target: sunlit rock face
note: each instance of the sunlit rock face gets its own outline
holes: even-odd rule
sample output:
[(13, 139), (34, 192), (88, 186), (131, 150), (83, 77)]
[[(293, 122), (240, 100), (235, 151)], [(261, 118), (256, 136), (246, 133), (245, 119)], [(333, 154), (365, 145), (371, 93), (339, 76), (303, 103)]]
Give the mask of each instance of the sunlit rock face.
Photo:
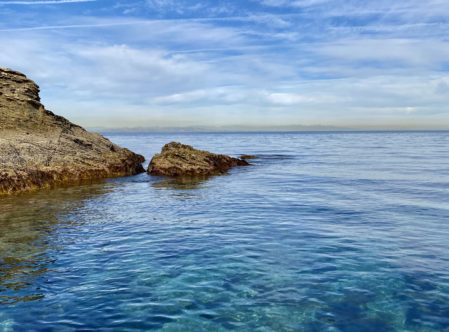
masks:
[(142, 165), (143, 157), (114, 144), (104, 137), (96, 133), (92, 133), (45, 109), (39, 98), (39, 87), (23, 74), (12, 70), (0, 68), (0, 195), (18, 192), (28, 191), (60, 184), (76, 183), (82, 181), (111, 177), (133, 175), (144, 171)]
[(155, 155), (151, 161), (147, 172), (153, 175), (175, 176), (173, 177), (188, 176), (205, 176), (223, 174), (227, 172), (230, 168), (238, 166), (245, 166), (250, 165), (244, 160), (224, 155), (216, 154), (205, 151), (195, 149), (191, 146), (175, 142), (171, 142), (163, 147), (161, 153)]

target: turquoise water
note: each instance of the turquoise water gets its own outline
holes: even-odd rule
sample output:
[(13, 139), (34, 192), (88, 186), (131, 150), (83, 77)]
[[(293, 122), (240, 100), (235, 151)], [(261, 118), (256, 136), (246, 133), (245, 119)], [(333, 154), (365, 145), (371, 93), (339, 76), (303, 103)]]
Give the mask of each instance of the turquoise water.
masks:
[(173, 139), (204, 149), (236, 155), (246, 153), (260, 156), (251, 167), (235, 169), (229, 175), (191, 181), (177, 181), (144, 175), (0, 199), (0, 331), (142, 331), (436, 331), (449, 330), (449, 133), (358, 133), (162, 134), (106, 134), (115, 142), (149, 157)]

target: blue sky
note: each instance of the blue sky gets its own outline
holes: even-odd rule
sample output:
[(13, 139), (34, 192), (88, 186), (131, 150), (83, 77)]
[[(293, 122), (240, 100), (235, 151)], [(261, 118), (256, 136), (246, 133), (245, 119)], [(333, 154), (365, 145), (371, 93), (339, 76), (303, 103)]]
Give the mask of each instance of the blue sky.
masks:
[(88, 127), (218, 126), (237, 125), (251, 126), (318, 125), (383, 128), (449, 128), (449, 0), (362, 1), (358, 0), (220, 0), (0, 0), (0, 66), (22, 71), (39, 84), (43, 101), (48, 109)]

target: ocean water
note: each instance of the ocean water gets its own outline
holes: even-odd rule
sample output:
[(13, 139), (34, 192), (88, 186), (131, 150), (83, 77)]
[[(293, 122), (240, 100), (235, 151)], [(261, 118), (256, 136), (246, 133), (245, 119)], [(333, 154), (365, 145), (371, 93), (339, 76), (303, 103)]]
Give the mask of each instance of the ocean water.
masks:
[(175, 140), (220, 153), (258, 155), (252, 166), (232, 170), (228, 175), (206, 179), (176, 180), (142, 175), (0, 199), (0, 331), (305, 331), (449, 331), (449, 132), (392, 133), (195, 133), (106, 134), (112, 140), (150, 158), (165, 143)]

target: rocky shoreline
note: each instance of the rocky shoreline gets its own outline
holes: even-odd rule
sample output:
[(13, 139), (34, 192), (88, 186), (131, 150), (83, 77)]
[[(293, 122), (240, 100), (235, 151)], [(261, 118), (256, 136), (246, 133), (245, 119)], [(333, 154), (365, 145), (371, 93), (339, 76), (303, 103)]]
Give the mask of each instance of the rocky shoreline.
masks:
[(144, 157), (114, 144), (104, 137), (96, 133), (92, 133), (45, 109), (39, 97), (39, 87), (23, 74), (9, 69), (0, 68), (0, 195), (29, 191), (61, 184), (69, 184), (89, 180), (132, 175), (144, 172), (142, 165)]
[[(145, 160), (143, 156), (136, 154), (129, 150), (118, 146), (99, 134), (90, 132), (62, 117), (47, 110), (41, 102), (39, 94), (39, 87), (22, 73), (0, 67), (0, 196), (36, 190), (55, 186), (77, 184), (100, 179), (134, 175), (145, 172), (142, 164)], [(153, 157), (147, 171), (151, 175), (177, 177), (185, 176), (189, 177), (218, 175), (226, 173), (232, 167), (250, 165), (246, 160), (254, 156), (243, 155), (240, 159), (195, 149), (189, 145), (173, 142), (164, 146), (161, 152)]]

